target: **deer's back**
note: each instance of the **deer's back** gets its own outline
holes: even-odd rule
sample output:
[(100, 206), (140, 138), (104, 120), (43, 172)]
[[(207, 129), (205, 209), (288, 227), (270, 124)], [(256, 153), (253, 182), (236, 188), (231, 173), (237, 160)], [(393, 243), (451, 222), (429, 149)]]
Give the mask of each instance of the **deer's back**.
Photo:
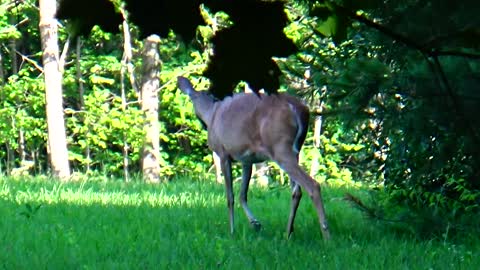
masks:
[(258, 160), (271, 158), (271, 154), (273, 145), (278, 144), (295, 145), (299, 149), (303, 143), (308, 125), (308, 108), (301, 101), (294, 97), (286, 94), (280, 94), (267, 96), (263, 95), (259, 97), (253, 94), (239, 94), (232, 97), (227, 98), (218, 104), (211, 126), (209, 128), (209, 144), (212, 149), (220, 155), (223, 153), (227, 153), (237, 160), (244, 158), (249, 155), (253, 155), (252, 159)]

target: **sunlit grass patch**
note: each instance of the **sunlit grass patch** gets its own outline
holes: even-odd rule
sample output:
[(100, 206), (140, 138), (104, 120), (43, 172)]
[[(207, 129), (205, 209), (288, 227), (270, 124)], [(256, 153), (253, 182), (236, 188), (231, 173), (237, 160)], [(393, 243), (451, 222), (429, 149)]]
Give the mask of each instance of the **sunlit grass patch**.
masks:
[[(226, 202), (223, 186), (212, 182), (181, 179), (161, 185), (150, 185), (139, 183), (105, 182), (61, 183), (49, 180), (22, 180), (0, 179), (0, 266), (5, 269), (139, 269), (210, 269), (214, 268), (233, 269), (450, 269), (474, 269), (480, 262), (476, 256), (479, 246), (478, 241), (448, 243), (434, 240), (421, 241), (389, 231), (385, 226), (366, 219), (355, 209), (342, 199), (346, 191), (362, 195), (364, 191), (356, 189), (329, 187), (323, 189), (325, 203), (333, 238), (328, 242), (323, 241), (314, 209), (306, 193), (300, 206), (292, 239), (286, 240), (285, 232), (290, 204), (290, 189), (286, 186), (263, 188), (252, 186), (249, 201), (253, 212), (262, 223), (263, 229), (256, 233), (249, 225), (238, 202), (235, 211), (236, 222), (234, 235), (229, 234)], [(234, 187), (238, 195), (238, 183)]]

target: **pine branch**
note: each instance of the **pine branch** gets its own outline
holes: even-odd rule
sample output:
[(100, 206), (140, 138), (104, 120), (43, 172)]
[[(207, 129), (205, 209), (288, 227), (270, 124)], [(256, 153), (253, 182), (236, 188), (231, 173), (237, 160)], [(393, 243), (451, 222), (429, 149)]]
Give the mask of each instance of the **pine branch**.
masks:
[[(473, 140), (474, 140), (476, 145), (480, 145), (480, 137), (467, 116), (464, 111), (459, 100), (448, 79), (438, 58), (439, 57), (433, 57), (433, 64), (436, 69), (441, 81), (449, 96), (452, 101), (454, 107), (455, 113), (459, 116), (461, 124), (463, 121), (463, 125), (465, 125)], [(477, 164), (480, 164), (480, 158), (477, 156), (478, 152), (475, 147), (475, 153), (474, 157), (477, 161)]]
[(387, 27), (369, 19), (364, 16), (357, 13), (349, 9), (330, 1), (328, 2), (336, 8), (334, 9), (353, 20), (361, 23), (376, 30), (385, 35), (391, 38), (396, 41), (398, 41), (409, 47), (418, 51), (421, 53), (430, 57), (441, 56), (452, 56), (463, 57), (473, 59), (480, 59), (480, 55), (478, 54), (459, 51), (443, 50), (439, 50), (431, 46), (426, 46), (431, 44), (447, 38), (458, 35), (465, 32), (465, 30), (459, 31), (457, 33), (448, 35), (448, 36), (437, 37), (428, 42), (421, 44), (418, 43), (412, 39), (398, 33)]
[(432, 52), (432, 56), (453, 56), (462, 57), (475, 60), (480, 60), (480, 54), (470, 53), (458, 51), (443, 50), (441, 51)]
[(375, 219), (381, 221), (393, 223), (408, 223), (408, 221), (407, 220), (397, 219), (387, 219), (377, 211), (374, 207), (368, 206), (361, 201), (358, 197), (356, 197), (349, 193), (345, 193), (344, 200), (351, 203), (351, 204), (365, 214), (368, 218)]
[(428, 53), (421, 45), (410, 39), (398, 33), (393, 31), (393, 30), (375, 22), (349, 9), (339, 5), (331, 1), (328, 3), (335, 7), (335, 10), (338, 11), (349, 18), (353, 20), (361, 23), (367, 26), (375, 29), (381, 33), (395, 40), (400, 42), (409, 47), (417, 50), (423, 53)]
[(349, 202), (355, 207), (367, 215), (367, 217), (372, 218), (378, 218), (378, 216), (376, 212), (373, 208), (366, 205), (358, 198), (349, 193), (346, 193), (343, 199)]

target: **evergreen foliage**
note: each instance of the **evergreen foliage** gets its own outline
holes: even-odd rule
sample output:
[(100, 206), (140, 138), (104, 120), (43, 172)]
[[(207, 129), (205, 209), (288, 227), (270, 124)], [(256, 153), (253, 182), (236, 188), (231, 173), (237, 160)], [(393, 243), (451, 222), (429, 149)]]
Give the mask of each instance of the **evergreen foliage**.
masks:
[[(419, 224), (425, 229), (438, 232), (447, 228), (460, 229), (465, 226), (464, 217), (478, 215), (480, 199), (480, 184), (478, 170), (480, 166), (479, 127), (478, 119), (480, 104), (478, 91), (479, 75), (479, 33), (480, 20), (474, 11), (478, 4), (473, 1), (463, 1), (459, 3), (448, 1), (367, 1), (359, 6), (355, 1), (305, 1), (307, 9), (321, 20), (306, 18), (297, 22), (296, 29), (303, 29), (302, 35), (295, 31), (291, 33), (303, 48), (303, 53), (293, 61), (304, 71), (309, 71), (309, 95), (323, 97), (324, 115), (341, 120), (339, 125), (352, 132), (348, 139), (367, 145), (354, 158), (346, 160), (352, 166), (360, 167), (362, 172), (371, 167), (377, 183), (383, 185), (388, 195), (376, 199), (382, 201), (388, 210), (386, 215)], [(303, 76), (303, 72), (290, 72), (293, 77)], [(323, 38), (331, 37), (332, 44)], [(330, 125), (337, 122), (329, 120)]]

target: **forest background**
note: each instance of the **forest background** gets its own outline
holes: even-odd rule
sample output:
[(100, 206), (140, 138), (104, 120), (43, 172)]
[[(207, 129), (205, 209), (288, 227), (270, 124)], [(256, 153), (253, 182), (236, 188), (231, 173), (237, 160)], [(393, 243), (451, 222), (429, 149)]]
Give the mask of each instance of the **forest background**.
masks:
[[(326, 185), (363, 185), (372, 189), (371, 205), (358, 205), (369, 215), (385, 220), (410, 221), (417, 231), (444, 232), (446, 228), (460, 232), (475, 226), (471, 217), (478, 215), (480, 200), (480, 139), (479, 135), (480, 21), (476, 13), (474, 0), (455, 3), (448, 1), (366, 1), (361, 5), (346, 1), (286, 1), (286, 12), (291, 22), (285, 29), (286, 35), (294, 41), (300, 52), (287, 58), (274, 59), (283, 71), (281, 90), (302, 96), (313, 112), (312, 127), (302, 153), (301, 162), (317, 180)], [(129, 79), (128, 64), (124, 59), (125, 35), (108, 33), (95, 26), (88, 37), (73, 37), (67, 22), (60, 21), (59, 40), (65, 60), (63, 68), (63, 97), (69, 160), (74, 177), (91, 179), (128, 180), (140, 178), (142, 149), (145, 136), (143, 114), (136, 85), (142, 76), (142, 41), (135, 25), (127, 23), (131, 35), (133, 80)], [(0, 171), (4, 176), (50, 175), (45, 114), (45, 94), (39, 26), (39, 10), (35, 0), (1, 2), (0, 14)], [(176, 90), (176, 76), (183, 75), (193, 77), (198, 88), (208, 89), (209, 82), (201, 76), (211, 54), (210, 40), (216, 31), (231, 24), (226, 13), (211, 14), (207, 6), (201, 6), (205, 24), (199, 27), (194, 41), (186, 44), (173, 32), (166, 38), (161, 39), (159, 47), (161, 65), (159, 94), (160, 154), (161, 179), (166, 181), (181, 175), (214, 179), (211, 153), (206, 147), (206, 133), (194, 116), (192, 104)], [(273, 164), (269, 174), (271, 183), (281, 184), (285, 181)], [(244, 91), (245, 84), (240, 84), (237, 91)]]

